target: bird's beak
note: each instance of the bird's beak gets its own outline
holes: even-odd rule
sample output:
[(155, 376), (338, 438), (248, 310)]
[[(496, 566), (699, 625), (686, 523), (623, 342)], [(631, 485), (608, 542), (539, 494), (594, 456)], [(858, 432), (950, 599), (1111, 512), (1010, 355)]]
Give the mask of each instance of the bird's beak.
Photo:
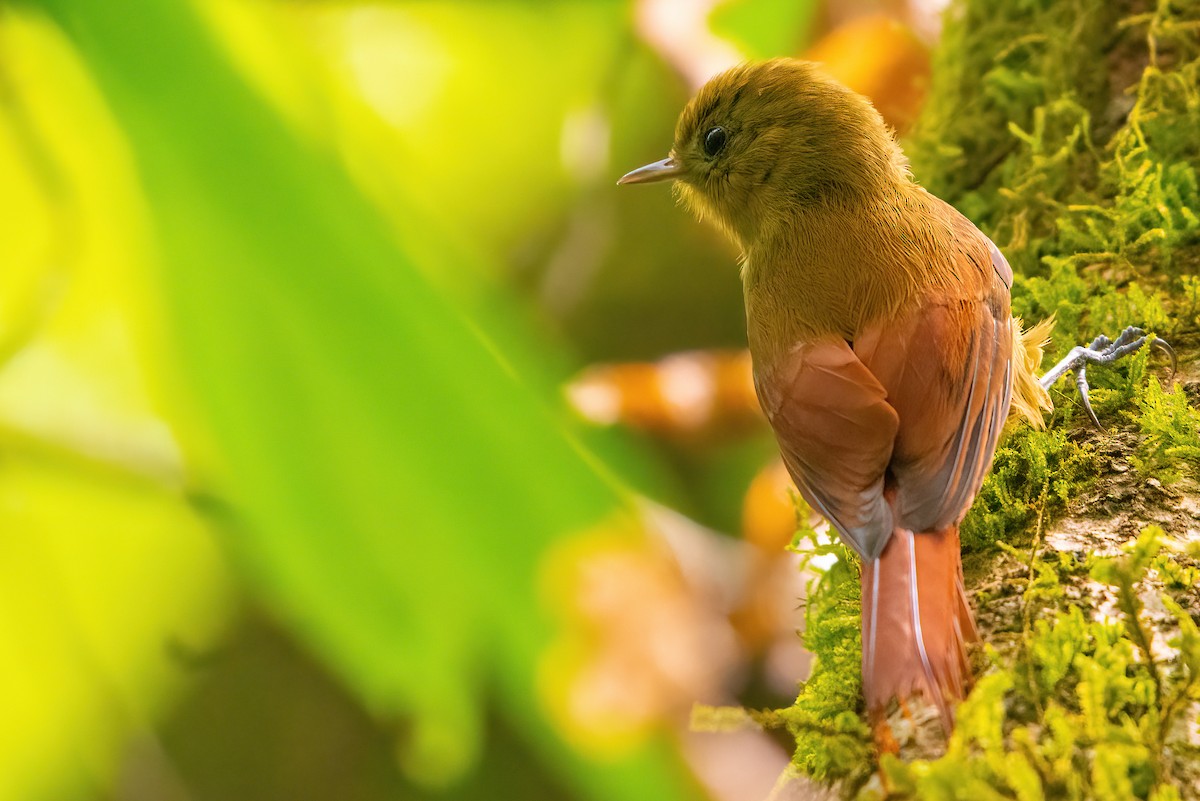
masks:
[(678, 177), (684, 171), (672, 158), (668, 158), (645, 165), (626, 174), (617, 181), (618, 185), (655, 182), (662, 181)]

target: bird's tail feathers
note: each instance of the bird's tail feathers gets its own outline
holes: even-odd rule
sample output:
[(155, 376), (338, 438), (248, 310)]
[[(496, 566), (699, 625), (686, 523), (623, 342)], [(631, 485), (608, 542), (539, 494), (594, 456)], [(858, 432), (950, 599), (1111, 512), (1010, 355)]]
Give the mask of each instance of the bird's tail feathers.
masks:
[(934, 532), (916, 534), (906, 529), (896, 529), (879, 559), (865, 563), (862, 575), (863, 625), (863, 687), (869, 713), (881, 715), (893, 698), (902, 700), (918, 693), (937, 707), (947, 733), (953, 727), (952, 703), (963, 698), (971, 677), (964, 643), (978, 639), (963, 585), (957, 525)]

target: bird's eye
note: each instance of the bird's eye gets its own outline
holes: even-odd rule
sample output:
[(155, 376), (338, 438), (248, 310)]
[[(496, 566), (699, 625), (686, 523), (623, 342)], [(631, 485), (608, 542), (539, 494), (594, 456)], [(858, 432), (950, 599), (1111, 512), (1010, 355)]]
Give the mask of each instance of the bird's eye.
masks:
[(717, 155), (724, 147), (727, 141), (727, 136), (726, 132), (723, 128), (718, 126), (710, 129), (705, 133), (703, 143), (703, 149), (707, 156), (712, 157)]

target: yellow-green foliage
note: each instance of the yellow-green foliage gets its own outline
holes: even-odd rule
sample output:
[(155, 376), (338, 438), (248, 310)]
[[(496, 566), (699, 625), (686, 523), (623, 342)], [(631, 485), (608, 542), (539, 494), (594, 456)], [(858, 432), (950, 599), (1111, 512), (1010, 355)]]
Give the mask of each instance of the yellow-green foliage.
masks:
[(1025, 530), (1047, 509), (1052, 512), (1062, 508), (1083, 482), (1094, 473), (1097, 459), (1093, 449), (1076, 441), (1066, 427), (1056, 427), (1042, 433), (1023, 427), (1001, 442), (996, 454), (990, 475), (985, 482), (969, 515), (962, 524), (961, 535), (964, 550), (985, 550), (1011, 536), (1012, 532)]
[(1200, 88), (1196, 20), (1200, 15), (1197, 0), (1161, 0), (1149, 13), (1127, 0), (1009, 0), (1000, 3), (965, 0), (952, 9), (934, 66), (934, 85), (928, 106), (908, 148), (916, 176), (933, 192), (955, 204), (994, 238), (1019, 274), (1046, 274), (1045, 256), (1064, 258), (1077, 267), (1113, 263), (1141, 268), (1174, 266), (1180, 246), (1195, 245), (1200, 237), (1196, 167), (1200, 154)]
[(803, 773), (821, 781), (850, 780), (858, 783), (871, 773), (870, 734), (861, 717), (861, 655), (859, 562), (855, 554), (839, 541), (824, 544), (810, 528), (798, 532), (799, 551), (807, 568), (816, 559), (834, 557), (836, 561), (810, 581), (806, 597), (804, 645), (816, 657), (813, 672), (804, 684), (794, 705), (778, 712), (779, 718), (795, 739), (794, 762)]
[(1190, 405), (1186, 395), (1181, 391), (1165, 392), (1157, 380), (1152, 379), (1138, 402), (1141, 415), (1138, 421), (1143, 438), (1137, 454), (1132, 457), (1134, 465), (1144, 474), (1158, 472), (1168, 478), (1177, 478), (1180, 463), (1200, 464), (1200, 414)]
[[(1077, 605), (1061, 609), (1061, 592), (1046, 591), (1057, 583), (1035, 582), (1023, 599), (1035, 608), (1027, 611), (1022, 648), (1009, 664), (995, 664), (959, 709), (957, 726), (943, 758), (906, 764), (886, 757), (881, 766), (896, 799), (931, 799), (937, 801), (997, 798), (1119, 801), (1180, 798), (1180, 788), (1196, 777), (1186, 775), (1198, 754), (1188, 742), (1185, 724), (1191, 704), (1200, 698), (1200, 634), (1190, 614), (1167, 592), (1160, 599), (1178, 626), (1170, 658), (1153, 651), (1142, 594), (1149, 573), (1187, 575), (1196, 569), (1162, 553), (1162, 531), (1151, 526), (1121, 557), (1093, 561), (1091, 576), (1111, 588), (1114, 619), (1094, 620)], [(1190, 585), (1183, 593), (1194, 604), (1197, 590)]]

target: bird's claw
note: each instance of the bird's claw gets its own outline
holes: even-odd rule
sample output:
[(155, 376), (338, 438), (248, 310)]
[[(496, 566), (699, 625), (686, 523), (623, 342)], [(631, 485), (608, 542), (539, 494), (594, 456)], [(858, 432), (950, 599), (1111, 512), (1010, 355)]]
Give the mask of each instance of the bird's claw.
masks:
[(1078, 364), (1080, 365), (1074, 369), (1074, 374), (1076, 383), (1084, 409), (1092, 422), (1097, 429), (1103, 429), (1090, 403), (1089, 386), (1086, 379), (1086, 362)]
[(1152, 341), (1151, 346), (1160, 350), (1169, 357), (1171, 363), (1170, 372), (1170, 380), (1174, 380), (1177, 373), (1178, 364), (1177, 355), (1173, 348), (1166, 340), (1157, 337)]
[[(1086, 372), (1088, 364), (1107, 364), (1133, 353), (1145, 346), (1148, 336), (1143, 329), (1131, 326), (1127, 328), (1114, 340), (1104, 335), (1097, 336), (1089, 345), (1074, 347), (1065, 358), (1039, 380), (1043, 388), (1047, 389), (1064, 374), (1068, 372), (1073, 374), (1085, 411), (1098, 430), (1102, 427), (1091, 405)], [(1171, 374), (1173, 378), (1177, 369), (1177, 357), (1172, 347), (1165, 340), (1155, 337), (1150, 344), (1162, 351), (1171, 359)]]

